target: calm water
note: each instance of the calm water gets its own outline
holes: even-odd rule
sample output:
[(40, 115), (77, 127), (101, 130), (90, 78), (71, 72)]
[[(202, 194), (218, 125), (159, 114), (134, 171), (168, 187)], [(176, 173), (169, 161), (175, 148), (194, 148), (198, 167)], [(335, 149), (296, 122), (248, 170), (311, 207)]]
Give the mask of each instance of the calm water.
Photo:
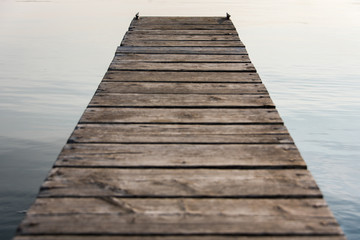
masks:
[(360, 181), (360, 12), (360, 0), (265, 0), (161, 1), (157, 0), (139, 1), (92, 0), (32, 1), (22, 0), (16, 1), (0, 0), (0, 239), (10, 239), (24, 215), (23, 211), (31, 205), (43, 180), (70, 134), (102, 78), (134, 14), (139, 11), (143, 15), (225, 16), (225, 12), (230, 12), (234, 23), (249, 53), (303, 156), (321, 188), (333, 212), (349, 239), (360, 239), (360, 191), (358, 185)]

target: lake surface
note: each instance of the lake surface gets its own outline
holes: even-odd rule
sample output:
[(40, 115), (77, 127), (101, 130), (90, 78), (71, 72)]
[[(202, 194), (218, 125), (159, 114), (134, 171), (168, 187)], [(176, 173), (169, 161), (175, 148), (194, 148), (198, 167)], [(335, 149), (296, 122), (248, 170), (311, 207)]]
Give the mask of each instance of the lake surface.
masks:
[(349, 239), (360, 239), (360, 193), (359, 189), (360, 173), (360, 0), (241, 0), (211, 1), (193, 0), (174, 1), (147, 0), (134, 1), (100, 0), (56, 1), (0, 0), (0, 239), (11, 239), (26, 210), (33, 202), (40, 186), (96, 89), (133, 17), (137, 11), (140, 15), (167, 16), (224, 16), (228, 11), (246, 47), (250, 56), (298, 147), (322, 191), (331, 209)]

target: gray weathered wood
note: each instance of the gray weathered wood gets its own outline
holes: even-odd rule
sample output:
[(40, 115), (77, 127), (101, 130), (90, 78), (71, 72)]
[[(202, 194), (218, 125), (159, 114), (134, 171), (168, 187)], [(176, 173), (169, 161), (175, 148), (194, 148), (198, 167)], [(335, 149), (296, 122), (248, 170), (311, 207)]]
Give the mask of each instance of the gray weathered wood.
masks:
[[(61, 240), (106, 240), (128, 240), (126, 239), (135, 240), (149, 240), (147, 239), (156, 240), (180, 240), (184, 239), (184, 236), (142, 236), (116, 236), (112, 235), (102, 236), (86, 236), (64, 235), (57, 236), (49, 235), (44, 235), (40, 236), (15, 236), (14, 240)], [(262, 236), (258, 237), (252, 236), (240, 236), (236, 235), (228, 236), (221, 236), (217, 235), (215, 236), (211, 236), (185, 235), (186, 239), (193, 240), (346, 240), (345, 236), (340, 235), (330, 236), (329, 235), (323, 236)]]
[[(175, 199), (145, 199), (111, 197), (97, 198), (80, 198), (76, 199), (70, 198), (38, 198), (26, 214), (34, 216), (37, 215), (82, 214), (128, 214), (149, 215), (153, 214), (162, 215), (168, 214), (175, 215), (197, 215), (205, 217), (208, 216), (217, 216), (220, 211), (223, 216), (229, 217), (240, 216), (238, 215), (265, 217), (277, 217), (286, 220), (286, 218), (300, 219), (305, 217), (314, 218), (328, 217), (332, 216), (324, 199), (200, 199), (195, 198)], [(93, 209), (94, 204), (101, 207)]]
[(130, 32), (132, 30), (210, 30), (214, 31), (219, 30), (235, 30), (234, 26), (230, 24), (222, 24), (224, 25), (218, 24), (161, 24), (157, 25), (153, 24), (143, 24), (139, 25), (135, 24), (132, 24), (129, 28)]
[(226, 55), (238, 55), (247, 54), (246, 48), (242, 47), (135, 47), (125, 46), (121, 46), (117, 48), (116, 54), (132, 53), (155, 54), (205, 54)]
[(153, 70), (166, 71), (217, 71), (224, 72), (228, 71), (233, 72), (242, 72), (247, 71), (254, 72), (255, 70), (254, 66), (250, 63), (230, 63), (232, 62), (224, 63), (167, 63), (149, 62), (131, 61), (133, 62), (125, 61), (117, 61), (110, 64), (109, 70), (129, 70), (133, 71), (138, 70), (142, 71), (146, 70), (150, 70), (155, 71)]
[(170, 82), (166, 83), (160, 82), (143, 83), (125, 82), (117, 83), (119, 82), (102, 82), (99, 86), (97, 90), (98, 93), (121, 93), (156, 94), (214, 94), (219, 95), (224, 94), (228, 94), (232, 95), (237, 94), (250, 94), (267, 95), (267, 91), (264, 85), (259, 83), (254, 84), (220, 83), (174, 83)]
[[(28, 219), (20, 227), (20, 232), (33, 234), (54, 233), (69, 234), (73, 233), (92, 234), (110, 233), (115, 234), (208, 234), (212, 233), (223, 234), (247, 235), (252, 234), (304, 234), (308, 233), (317, 234), (337, 234), (341, 231), (325, 203), (322, 199), (295, 200), (247, 199), (125, 199), (109, 197), (101, 198), (77, 199), (62, 198), (48, 199), (38, 199), (28, 213)], [(93, 206), (101, 206), (95, 210)]]
[(100, 124), (79, 124), (74, 131), (70, 139), (71, 142), (82, 143), (134, 143), (138, 142), (153, 143), (261, 143), (284, 144), (293, 143), (292, 139), (288, 134), (285, 127), (281, 125), (186, 125), (146, 124), (126, 125)]
[(248, 55), (204, 55), (174, 54), (119, 54), (113, 58), (113, 62), (124, 61), (131, 61), (154, 62), (165, 62), (163, 63), (170, 62), (250, 62)]
[(40, 197), (71, 196), (75, 197), (98, 196), (149, 197), (231, 197), (235, 198), (248, 197), (298, 197), (302, 196), (307, 197), (321, 197), (322, 195), (309, 171), (305, 170), (290, 170), (286, 169), (280, 170), (238, 170), (228, 169), (224, 170), (214, 169), (127, 169), (105, 168), (69, 168), (53, 168), (43, 184), (39, 195)]
[(206, 73), (200, 72), (160, 72), (138, 71), (108, 71), (105, 75), (102, 82), (112, 81), (143, 82), (149, 81), (154, 82), (160, 82), (164, 81), (171, 82), (215, 82), (254, 83), (261, 83), (261, 79), (260, 79), (258, 74), (254, 72), (210, 72)]
[(275, 109), (206, 109), (206, 111), (203, 109), (161, 109), (157, 108), (153, 109), (141, 108), (99, 108), (96, 107), (92, 108), (87, 108), (80, 120), (81, 123), (162, 123), (212, 123), (216, 124), (225, 123), (236, 123), (240, 124), (245, 123), (282, 123), (282, 120)]
[(154, 41), (157, 40), (178, 41), (212, 41), (210, 42), (219, 41), (237, 41), (241, 43), (241, 42), (238, 35), (177, 35), (171, 34), (167, 35), (161, 34), (157, 35), (151, 34), (153, 35), (137, 34), (136, 32), (130, 31), (132, 32), (128, 32), (124, 37), (123, 40), (133, 40), (137, 41), (150, 40)]
[(235, 35), (237, 36), (238, 34), (236, 30), (178, 30), (180, 29), (174, 30), (147, 30), (132, 29), (132, 30), (127, 32), (126, 34), (130, 34), (155, 35), (210, 35), (214, 36), (221, 35)]
[[(191, 144), (106, 144), (101, 144), (67, 144), (56, 161), (55, 166), (70, 166), (117, 167), (219, 167), (248, 168), (295, 167), (305, 167), (306, 165), (294, 144), (219, 144), (215, 145)], [(114, 132), (118, 131), (115, 127)], [(100, 139), (104, 136), (99, 136)], [(85, 128), (90, 126), (84, 126)]]
[[(35, 234), (39, 232), (43, 234), (55, 234), (59, 233), (66, 234), (105, 234), (121, 234), (125, 235), (134, 234), (136, 235), (169, 234), (177, 235), (190, 234), (198, 235), (199, 233), (206, 234), (227, 234), (242, 235), (261, 234), (265, 235), (310, 233), (315, 234), (339, 234), (339, 226), (334, 226), (336, 222), (333, 217), (310, 218), (310, 217), (281, 219), (273, 216), (266, 217), (250, 216), (242, 216), (241, 218), (222, 216), (224, 215), (202, 217), (189, 214), (183, 214), (181, 215), (173, 214), (156, 215), (124, 214), (120, 217), (112, 214), (105, 215), (101, 214), (97, 215), (79, 214), (74, 215), (36, 216), (29, 216), (21, 226), (24, 234)], [(258, 225), (263, 226), (264, 231), (259, 231)]]
[(182, 25), (191, 24), (207, 24), (228, 25), (233, 25), (232, 21), (223, 17), (147, 17), (145, 16), (131, 22), (131, 25), (149, 25), (156, 24), (171, 25), (178, 24)]
[(181, 47), (187, 47), (189, 46), (196, 47), (200, 46), (205, 47), (244, 47), (244, 45), (239, 41), (186, 41), (168, 41), (162, 40), (164, 41), (154, 40), (134, 40), (124, 39), (121, 44), (121, 46), (141, 46), (162, 47), (168, 47), (172, 46)]
[(182, 106), (215, 107), (274, 107), (273, 103), (268, 95), (237, 95), (195, 94), (190, 95), (186, 94), (133, 94), (111, 93), (99, 93), (94, 96), (89, 104), (89, 107), (104, 106), (154, 106)]

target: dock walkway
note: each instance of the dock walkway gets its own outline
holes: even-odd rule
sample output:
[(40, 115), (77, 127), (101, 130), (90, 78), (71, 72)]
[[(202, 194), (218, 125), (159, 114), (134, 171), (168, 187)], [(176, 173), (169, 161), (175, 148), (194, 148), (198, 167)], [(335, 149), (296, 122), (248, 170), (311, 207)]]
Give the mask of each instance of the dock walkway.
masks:
[(249, 58), (246, 50), (231, 20), (219, 17), (141, 17), (133, 20), (108, 70), (76, 127), (41, 187), (38, 197), (19, 227), (15, 240), (46, 239), (162, 239), (249, 239), (256, 240), (283, 239), (301, 240), (310, 239), (339, 240), (345, 238), (286, 128)]

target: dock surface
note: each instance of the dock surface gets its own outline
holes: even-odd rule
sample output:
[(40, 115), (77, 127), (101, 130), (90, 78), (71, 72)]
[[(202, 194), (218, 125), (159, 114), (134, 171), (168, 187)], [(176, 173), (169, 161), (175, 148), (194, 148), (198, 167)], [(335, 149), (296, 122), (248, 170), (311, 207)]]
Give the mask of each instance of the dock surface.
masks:
[(115, 239), (157, 239), (161, 240), (190, 239), (220, 239), (259, 240), (282, 239), (298, 240), (321, 239), (339, 240), (345, 238), (284, 124), (248, 55), (231, 20), (220, 17), (142, 17), (133, 20), (96, 92), (43, 184), (35, 202), (18, 228), (16, 240), (63, 239)]

